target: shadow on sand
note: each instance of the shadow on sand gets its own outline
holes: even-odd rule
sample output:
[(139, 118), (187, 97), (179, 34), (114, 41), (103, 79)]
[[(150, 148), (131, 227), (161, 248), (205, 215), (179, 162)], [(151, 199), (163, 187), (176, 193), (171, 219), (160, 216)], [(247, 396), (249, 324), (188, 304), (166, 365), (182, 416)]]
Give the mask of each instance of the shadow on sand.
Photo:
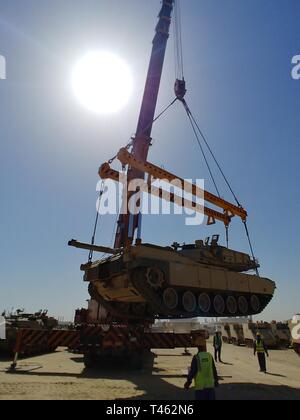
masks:
[[(16, 374), (23, 374), (28, 376), (41, 377), (55, 377), (85, 379), (106, 379), (118, 381), (123, 380), (135, 384), (136, 390), (143, 393), (142, 397), (129, 398), (126, 400), (167, 400), (171, 401), (182, 400), (189, 401), (194, 399), (194, 394), (193, 390), (185, 391), (183, 387), (185, 380), (185, 375), (165, 373), (164, 369), (160, 369), (153, 366), (155, 360), (153, 359), (147, 361), (146, 367), (140, 371), (133, 371), (114, 364), (115, 365), (106, 364), (93, 369), (83, 369), (81, 373), (75, 374), (71, 373), (51, 372), (40, 372), (36, 371), (23, 373), (17, 372)], [(297, 389), (282, 385), (270, 385), (250, 383), (231, 383), (227, 384), (221, 384), (217, 389), (217, 400), (300, 400), (300, 389)], [(173, 379), (182, 380), (180, 385), (172, 385)], [(83, 363), (83, 357), (72, 358), (78, 363)], [(281, 377), (283, 375), (270, 374), (270, 376), (277, 376)]]

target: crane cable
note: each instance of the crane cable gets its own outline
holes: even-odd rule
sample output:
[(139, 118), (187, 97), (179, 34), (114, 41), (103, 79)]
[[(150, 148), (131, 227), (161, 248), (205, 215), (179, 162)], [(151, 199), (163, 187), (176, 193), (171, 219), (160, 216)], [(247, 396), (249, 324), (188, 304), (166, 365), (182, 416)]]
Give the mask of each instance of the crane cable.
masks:
[(211, 177), (213, 183), (219, 198), (221, 198), (219, 190), (215, 179), (211, 168), (202, 145), (193, 120), (191, 112), (185, 100), (182, 101), (182, 102), (186, 111), (187, 115), (196, 138), (198, 144), (206, 164)]
[[(103, 180), (101, 184), (100, 191), (98, 201), (97, 211), (92, 238), (91, 243), (93, 245), (95, 245), (96, 235), (98, 226), (100, 210), (102, 196), (103, 196), (105, 189), (105, 183)], [(93, 256), (93, 250), (90, 250), (88, 261), (90, 263), (92, 262)]]
[[(160, 114), (157, 115), (151, 123), (146, 126), (142, 132), (137, 134), (138, 135), (143, 135), (143, 133), (147, 131), (151, 125), (152, 125), (166, 113), (175, 103), (178, 99), (177, 96), (167, 107), (162, 110)], [(128, 151), (132, 145), (133, 147), (134, 136), (132, 136), (129, 142), (125, 147)], [(112, 158), (108, 160), (108, 163), (111, 164), (117, 159), (118, 155), (119, 154), (117, 154), (112, 157)]]
[[(211, 177), (217, 192), (220, 198), (219, 188), (218, 188), (210, 166), (203, 147), (201, 143), (200, 138), (197, 132), (198, 131), (209, 151), (220, 172), (222, 176), (233, 196), (237, 204), (241, 208), (243, 208), (222, 168), (215, 155), (204, 134), (186, 102), (184, 98), (181, 102), (182, 102), (192, 126), (194, 132), (199, 146), (204, 158), (208, 168)], [(243, 222), (253, 261), (257, 261), (255, 255), (253, 246), (247, 222), (245, 219)], [(230, 227), (226, 226), (226, 239), (227, 249), (229, 246), (229, 228)], [(256, 266), (255, 270), (258, 277), (260, 276), (258, 268)]]
[(174, 18), (173, 22), (174, 32), (174, 48), (175, 70), (175, 79), (184, 80), (184, 67), (183, 50), (182, 35), (181, 12), (181, 7), (180, 0), (175, 0), (174, 11)]
[(183, 104), (189, 116), (192, 120), (198, 131), (214, 161), (222, 176), (229, 189), (235, 200), (238, 206), (238, 207), (242, 208), (242, 206), (239, 201), (236, 194), (233, 189), (228, 179), (225, 174), (225, 173), (217, 159), (209, 143), (199, 125), (190, 109), (185, 100), (184, 99)]

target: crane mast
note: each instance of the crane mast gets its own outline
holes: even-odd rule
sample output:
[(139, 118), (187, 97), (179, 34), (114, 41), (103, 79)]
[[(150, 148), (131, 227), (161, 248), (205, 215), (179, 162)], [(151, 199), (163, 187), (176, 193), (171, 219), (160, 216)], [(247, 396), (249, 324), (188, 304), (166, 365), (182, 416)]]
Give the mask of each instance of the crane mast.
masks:
[[(146, 162), (151, 142), (151, 135), (159, 91), (165, 56), (171, 22), (172, 13), (175, 0), (163, 0), (161, 9), (159, 15), (159, 21), (156, 27), (156, 32), (153, 41), (153, 45), (144, 93), (135, 137), (133, 141), (132, 154), (138, 161)], [(135, 232), (138, 226), (139, 216), (129, 215), (128, 207), (128, 203), (132, 195), (128, 194), (124, 200), (128, 201), (123, 204), (123, 208), (127, 209), (126, 214), (120, 214), (115, 241), (115, 248), (122, 248), (131, 245), (133, 241)], [(127, 176), (128, 183), (135, 179), (144, 179), (145, 175), (143, 171), (133, 168), (129, 168)]]

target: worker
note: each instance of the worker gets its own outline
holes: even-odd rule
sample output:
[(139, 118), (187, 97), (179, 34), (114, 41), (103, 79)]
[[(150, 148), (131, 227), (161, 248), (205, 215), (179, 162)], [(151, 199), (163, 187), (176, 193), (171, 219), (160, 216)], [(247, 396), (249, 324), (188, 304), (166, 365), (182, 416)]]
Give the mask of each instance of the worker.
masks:
[(222, 360), (221, 362), (222, 343), (223, 345), (222, 339), (221, 332), (217, 331), (214, 336), (213, 342), (213, 346), (215, 351), (215, 361), (218, 362), (218, 360), (221, 364)]
[(203, 338), (198, 345), (198, 354), (193, 358), (190, 370), (187, 379), (187, 381), (184, 386), (187, 391), (190, 387), (194, 379), (195, 386), (195, 399), (201, 401), (212, 401), (216, 399), (215, 388), (219, 385), (218, 380), (218, 376), (215, 364), (213, 358), (211, 354), (207, 352), (206, 342)]
[(258, 332), (256, 336), (256, 339), (254, 343), (254, 357), (257, 353), (260, 368), (260, 372), (267, 373), (266, 362), (266, 354), (268, 358), (269, 356), (268, 350), (262, 338), (260, 333)]

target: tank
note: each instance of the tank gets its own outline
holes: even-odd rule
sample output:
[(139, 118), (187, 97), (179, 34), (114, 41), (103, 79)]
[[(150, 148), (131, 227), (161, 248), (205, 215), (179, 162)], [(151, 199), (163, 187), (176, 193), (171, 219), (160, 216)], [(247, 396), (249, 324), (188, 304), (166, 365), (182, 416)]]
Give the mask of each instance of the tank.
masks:
[(291, 333), (292, 337), (292, 343), (294, 351), (300, 356), (300, 314), (296, 315), (295, 315), (291, 321), (289, 323)]
[(90, 283), (89, 289), (92, 298), (97, 300), (111, 313), (120, 318), (172, 318), (215, 317), (227, 316), (231, 317), (255, 315), (263, 311), (273, 297), (276, 286), (273, 281), (247, 272), (257, 268), (259, 264), (246, 254), (228, 249), (218, 245), (219, 236), (214, 236), (211, 241), (197, 241), (192, 245), (180, 245), (176, 243), (169, 247), (164, 247), (148, 244), (137, 244), (110, 257), (84, 265), (80, 268), (85, 272), (84, 280)]
[[(22, 310), (18, 310), (14, 313), (8, 314), (2, 313), (5, 319), (6, 331), (6, 340), (0, 340), (0, 353), (8, 355), (12, 354), (14, 351), (16, 343), (17, 334), (20, 329), (27, 329), (39, 331), (48, 330), (52, 330), (58, 326), (58, 321), (52, 317), (48, 317), (47, 311), (40, 311), (34, 314), (26, 313)], [(56, 348), (52, 347), (48, 348), (46, 339), (32, 345), (28, 345), (23, 349), (22, 356), (29, 356), (42, 353), (55, 351)]]

